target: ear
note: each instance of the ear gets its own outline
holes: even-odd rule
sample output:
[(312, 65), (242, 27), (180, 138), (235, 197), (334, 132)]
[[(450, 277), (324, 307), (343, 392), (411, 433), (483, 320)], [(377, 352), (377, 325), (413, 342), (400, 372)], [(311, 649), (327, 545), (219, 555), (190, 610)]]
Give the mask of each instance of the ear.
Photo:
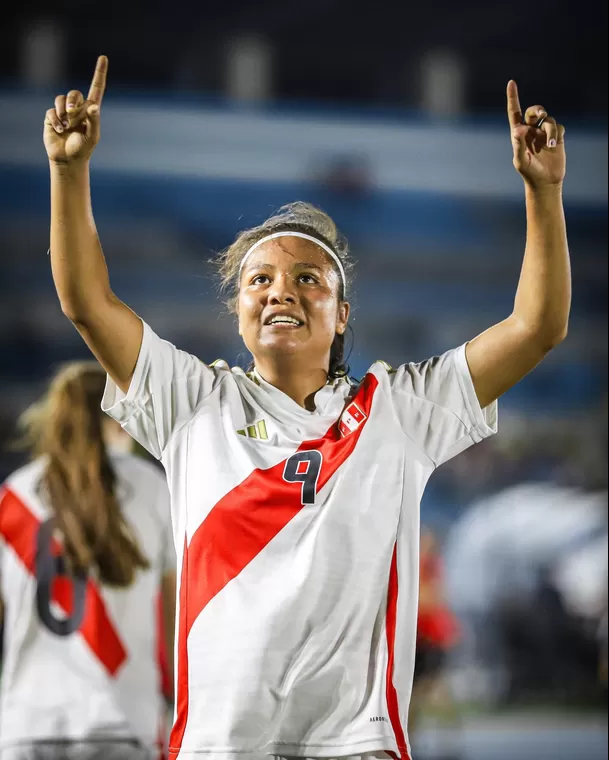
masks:
[(350, 311), (350, 303), (344, 301), (339, 304), (337, 316), (336, 327), (336, 332), (341, 335), (344, 334), (347, 328)]
[(240, 337), (242, 334), (240, 323), (239, 302), (239, 295), (237, 294), (232, 300), (232, 302), (229, 302), (229, 307), (236, 317), (237, 319), (238, 333)]

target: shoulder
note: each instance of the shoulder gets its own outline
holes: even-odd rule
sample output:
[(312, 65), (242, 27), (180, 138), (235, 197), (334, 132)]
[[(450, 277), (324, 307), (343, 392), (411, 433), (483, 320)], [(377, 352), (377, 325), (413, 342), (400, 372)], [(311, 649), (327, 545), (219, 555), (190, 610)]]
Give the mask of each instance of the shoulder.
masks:
[(48, 507), (42, 497), (40, 487), (41, 479), (44, 473), (45, 461), (41, 458), (22, 467), (10, 474), (0, 486), (0, 536), (6, 537), (6, 529), (10, 530), (10, 525), (14, 528), (18, 525), (19, 532), (39, 521), (45, 520), (49, 513)]
[(397, 372), (397, 368), (394, 367), (387, 362), (381, 359), (374, 362), (368, 369), (366, 374), (373, 374), (380, 378), (389, 377)]
[(360, 389), (363, 384), (372, 382), (379, 385), (383, 389), (390, 392), (399, 368), (394, 367), (384, 360), (376, 360), (368, 369), (366, 373), (357, 386)]
[(431, 382), (442, 383), (445, 378), (456, 375), (469, 373), (465, 357), (465, 345), (448, 350), (444, 353), (432, 356), (422, 361), (409, 361), (394, 367), (385, 361), (381, 360), (375, 362), (368, 371), (391, 386), (403, 389), (410, 386), (418, 391), (425, 387)]
[(38, 458), (16, 470), (8, 476), (3, 484), (3, 487), (16, 493), (20, 493), (26, 495), (36, 489), (41, 478), (44, 472), (45, 462), (44, 458)]
[(253, 385), (257, 384), (253, 374), (244, 370), (240, 367), (236, 366), (231, 367), (227, 361), (220, 358), (208, 363), (197, 357), (189, 355), (196, 363), (198, 368), (204, 373), (212, 377), (210, 389), (215, 390), (221, 385), (226, 389), (228, 387), (239, 389), (244, 386)]
[[(218, 383), (227, 377), (227, 381), (222, 383), (224, 390), (223, 397), (224, 401), (232, 406), (236, 400), (239, 407), (243, 405), (257, 408), (264, 404), (263, 399), (267, 399), (267, 390), (257, 377), (255, 372), (247, 371), (237, 366), (231, 367), (225, 362), (221, 360), (213, 363), (213, 371), (218, 373)], [(232, 408), (236, 410), (237, 406)]]
[(240, 391), (245, 388), (252, 387), (259, 385), (253, 373), (246, 371), (237, 365), (232, 367), (223, 359), (217, 359), (212, 362), (204, 365), (214, 376), (214, 387), (217, 388), (221, 383), (225, 390), (231, 387), (235, 391)]
[(413, 361), (407, 361), (396, 366), (392, 365), (386, 361), (382, 360), (376, 360), (370, 367), (368, 372), (390, 376), (403, 372), (418, 372), (426, 370), (432, 370), (448, 363), (453, 363), (460, 360), (465, 353), (465, 344), (450, 349), (445, 352), (428, 357), (423, 360)]
[(170, 381), (177, 387), (188, 386), (203, 379), (210, 390), (214, 387), (216, 380), (221, 380), (229, 376), (231, 371), (226, 361), (219, 359), (212, 362), (206, 362), (197, 355), (177, 346), (169, 340), (160, 337), (147, 323), (143, 322), (144, 328), (142, 342), (134, 377), (148, 378), (161, 385)]

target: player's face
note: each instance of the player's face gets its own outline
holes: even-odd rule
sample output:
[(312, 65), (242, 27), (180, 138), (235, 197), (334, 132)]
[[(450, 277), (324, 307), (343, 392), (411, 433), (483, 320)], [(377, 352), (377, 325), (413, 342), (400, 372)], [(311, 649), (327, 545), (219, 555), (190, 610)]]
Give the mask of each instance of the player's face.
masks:
[(327, 365), (330, 349), (336, 333), (345, 333), (350, 305), (339, 300), (340, 277), (327, 254), (312, 242), (299, 238), (286, 236), (263, 244), (247, 260), (242, 271), (238, 301), (239, 331), (248, 349), (255, 359), (297, 353), (301, 353), (304, 361), (320, 366)]

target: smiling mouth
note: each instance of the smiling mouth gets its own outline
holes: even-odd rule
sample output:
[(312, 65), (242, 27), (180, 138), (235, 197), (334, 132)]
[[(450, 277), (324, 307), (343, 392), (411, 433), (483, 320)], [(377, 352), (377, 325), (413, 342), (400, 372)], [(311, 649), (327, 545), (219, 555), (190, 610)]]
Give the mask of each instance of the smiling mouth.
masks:
[(283, 316), (276, 316), (265, 322), (264, 326), (282, 329), (296, 329), (304, 325), (304, 323), (296, 318)]

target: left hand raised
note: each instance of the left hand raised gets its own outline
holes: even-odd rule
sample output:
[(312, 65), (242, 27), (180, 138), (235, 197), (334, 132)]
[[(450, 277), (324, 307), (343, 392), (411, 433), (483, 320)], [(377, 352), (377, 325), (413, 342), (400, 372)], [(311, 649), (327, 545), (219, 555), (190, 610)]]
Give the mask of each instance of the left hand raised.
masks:
[[(548, 115), (544, 107), (540, 105), (529, 107), (523, 117), (516, 84), (512, 79), (507, 86), (507, 106), (514, 157), (512, 163), (528, 185), (536, 189), (546, 186), (561, 186), (565, 175), (566, 159), (564, 140), (565, 128)], [(543, 119), (541, 126), (536, 126)]]

